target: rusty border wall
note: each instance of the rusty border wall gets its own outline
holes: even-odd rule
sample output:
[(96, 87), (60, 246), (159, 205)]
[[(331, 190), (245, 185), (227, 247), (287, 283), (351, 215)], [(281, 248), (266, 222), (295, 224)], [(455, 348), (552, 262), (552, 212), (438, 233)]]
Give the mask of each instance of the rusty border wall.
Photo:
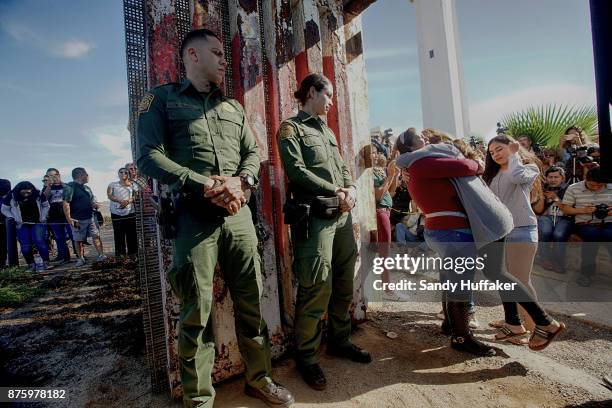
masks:
[[(226, 94), (235, 98), (245, 106), (248, 120), (260, 148), (261, 163), (260, 186), (252, 206), (261, 255), (264, 287), (263, 313), (269, 327), (275, 359), (284, 354), (291, 345), (296, 285), (291, 270), (291, 244), (287, 228), (282, 222), (281, 208), (285, 199), (286, 181), (281, 166), (275, 136), (282, 119), (294, 115), (298, 109), (293, 94), (300, 80), (310, 72), (320, 72), (330, 78), (335, 88), (334, 107), (327, 116), (327, 122), (337, 136), (341, 152), (358, 184), (358, 204), (353, 213), (355, 236), (358, 242), (369, 242), (376, 229), (374, 198), (371, 173), (364, 165), (361, 149), (370, 143), (365, 68), (362, 52), (361, 13), (373, 0), (124, 0), (126, 51), (132, 149), (137, 150), (134, 137), (138, 103), (147, 88), (182, 79), (183, 71), (177, 50), (183, 36), (191, 29), (206, 27), (223, 38), (228, 65), (224, 87)], [(143, 299), (143, 314), (147, 356), (154, 391), (169, 390), (175, 399), (181, 396), (176, 339), (179, 305), (171, 293), (164, 274), (171, 262), (171, 242), (162, 239), (156, 221), (156, 202), (151, 195), (165, 195), (167, 188), (152, 182), (152, 193), (143, 194), (138, 203), (139, 270)], [(243, 368), (236, 339), (231, 299), (217, 269), (214, 284), (214, 305), (212, 315), (217, 355), (213, 380), (219, 381), (242, 372)], [(366, 300), (363, 295), (362, 277), (358, 275), (359, 262), (355, 274), (355, 291), (352, 314), (355, 321), (365, 320)]]

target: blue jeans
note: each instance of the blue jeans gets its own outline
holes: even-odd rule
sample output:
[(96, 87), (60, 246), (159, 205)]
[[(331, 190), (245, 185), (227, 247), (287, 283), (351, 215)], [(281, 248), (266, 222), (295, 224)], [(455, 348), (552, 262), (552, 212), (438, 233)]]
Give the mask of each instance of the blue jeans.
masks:
[(23, 224), (17, 228), (17, 238), (21, 247), (21, 251), (27, 263), (30, 264), (34, 264), (33, 247), (35, 244), (41, 257), (45, 262), (49, 262), (49, 252), (46, 240), (47, 225), (43, 224)]
[[(470, 257), (474, 259), (478, 257), (478, 253), (474, 241), (472, 233), (470, 229), (461, 229), (435, 230), (425, 229), (425, 241), (429, 247), (434, 251), (442, 258), (449, 258)], [(463, 274), (459, 274), (452, 271), (440, 271), (440, 282), (448, 281), (459, 284), (457, 291), (450, 293), (446, 293), (446, 298), (451, 301), (459, 301), (468, 302), (470, 313), (474, 312), (474, 300), (472, 290), (461, 290), (461, 280), (473, 281), (475, 269), (467, 269)]]
[(556, 266), (564, 268), (565, 264), (566, 250), (566, 243), (571, 233), (573, 225), (573, 220), (568, 217), (556, 217), (556, 223), (554, 223), (554, 216), (546, 215), (538, 217), (539, 248), (540, 258), (544, 261), (554, 262)]
[(505, 241), (512, 243), (538, 243), (537, 225), (531, 225), (529, 226), (522, 226), (516, 227), (506, 236)]
[(66, 243), (68, 239), (72, 240), (72, 231), (70, 226), (66, 223), (48, 223), (52, 231), (57, 245), (58, 253), (58, 260), (70, 260), (70, 255), (68, 247)]
[(421, 242), (421, 240), (415, 235), (402, 223), (397, 223), (396, 226), (395, 230), (396, 234), (396, 241), (399, 242), (405, 243), (406, 242)]
[(595, 274), (596, 263), (595, 261), (600, 245), (599, 243), (605, 243), (609, 253), (610, 257), (612, 257), (612, 223), (607, 223), (603, 224), (593, 224), (577, 225), (577, 233), (586, 245), (582, 245), (581, 252), (581, 273), (587, 276), (591, 276)]

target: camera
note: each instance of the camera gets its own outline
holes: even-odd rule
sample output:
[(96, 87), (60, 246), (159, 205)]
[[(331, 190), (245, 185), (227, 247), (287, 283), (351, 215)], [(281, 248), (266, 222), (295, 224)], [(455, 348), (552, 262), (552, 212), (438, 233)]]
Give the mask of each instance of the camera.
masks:
[(595, 206), (596, 209), (593, 214), (594, 217), (601, 220), (605, 219), (608, 215), (608, 211), (609, 207), (607, 204), (602, 203)]
[(581, 146), (577, 147), (576, 145), (572, 145), (568, 150), (571, 158), (577, 159), (580, 163), (584, 164), (593, 162), (595, 160), (588, 153), (588, 146)]
[(497, 122), (497, 127), (496, 132), (498, 135), (503, 134), (505, 134), (508, 130), (508, 128), (503, 126), (504, 125), (500, 122)]

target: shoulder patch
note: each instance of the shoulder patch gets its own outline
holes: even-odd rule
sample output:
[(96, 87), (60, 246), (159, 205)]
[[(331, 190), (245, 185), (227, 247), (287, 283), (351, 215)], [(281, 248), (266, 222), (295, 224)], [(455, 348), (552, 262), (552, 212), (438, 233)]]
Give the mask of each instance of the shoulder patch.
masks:
[(148, 112), (149, 109), (154, 99), (154, 95), (150, 93), (146, 93), (142, 99), (141, 100), (138, 106), (138, 111), (139, 115), (141, 113)]
[(287, 122), (283, 122), (280, 127), (279, 132), (279, 140), (283, 140), (290, 137), (294, 135), (295, 131), (294, 127), (289, 123)]

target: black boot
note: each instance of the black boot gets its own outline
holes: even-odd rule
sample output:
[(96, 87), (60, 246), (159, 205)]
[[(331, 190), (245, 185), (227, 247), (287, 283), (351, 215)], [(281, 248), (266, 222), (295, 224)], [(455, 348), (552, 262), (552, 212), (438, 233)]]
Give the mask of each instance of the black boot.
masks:
[(442, 334), (449, 336), (452, 335), (452, 331), (448, 316), (447, 308), (445, 299), (443, 299), (442, 304), (442, 310), (444, 317), (444, 319), (441, 326), (441, 330)]
[(494, 349), (479, 341), (473, 338), (472, 334), (469, 328), (469, 322), (468, 303), (464, 302), (457, 302), (447, 301), (447, 315), (450, 322), (452, 332), (451, 343), (451, 347), (456, 350), (465, 352), (480, 356), (493, 356), (497, 354)]

